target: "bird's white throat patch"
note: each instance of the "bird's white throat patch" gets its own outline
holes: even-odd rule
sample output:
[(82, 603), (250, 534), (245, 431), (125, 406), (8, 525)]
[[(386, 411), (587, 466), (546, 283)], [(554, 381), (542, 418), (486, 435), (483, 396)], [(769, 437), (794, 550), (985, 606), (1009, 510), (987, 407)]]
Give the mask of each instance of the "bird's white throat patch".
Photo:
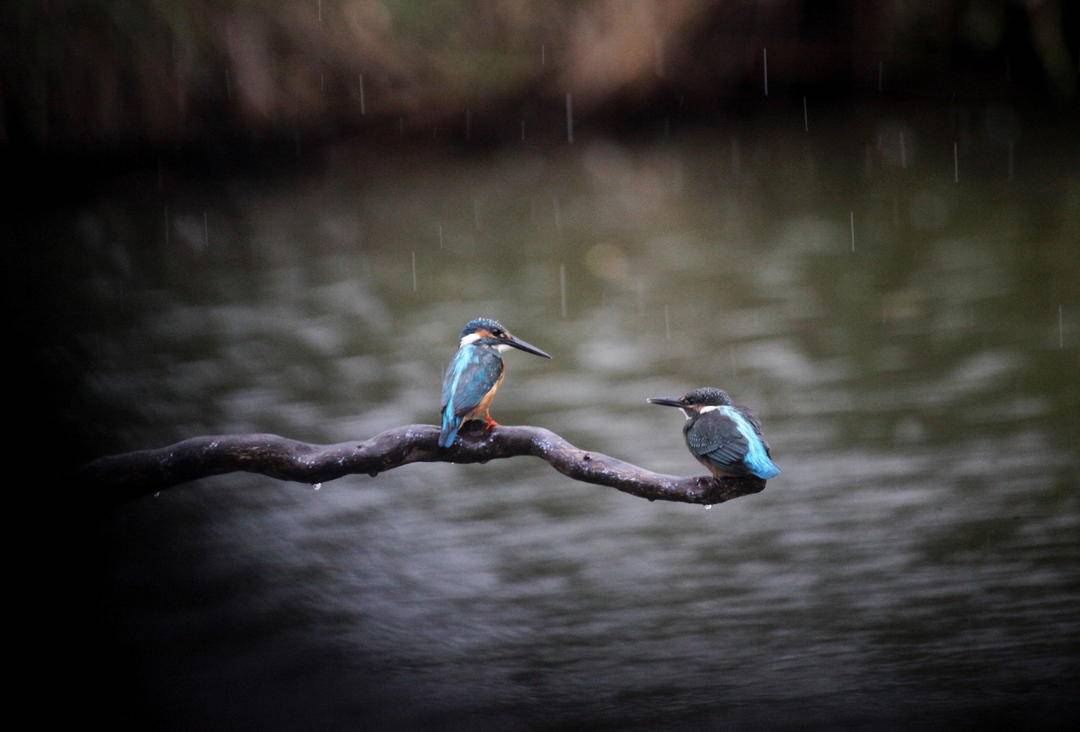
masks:
[(684, 414), (687, 420), (691, 419), (696, 414), (698, 415), (703, 414), (717, 410), (720, 407), (713, 405), (704, 406), (699, 409), (688, 409), (680, 407), (680, 409)]
[[(482, 337), (479, 333), (471, 333), (461, 338), (460, 343), (460, 347), (473, 344)], [(499, 344), (494, 347), (500, 352), (505, 352), (511, 348), (511, 346), (504, 344)]]

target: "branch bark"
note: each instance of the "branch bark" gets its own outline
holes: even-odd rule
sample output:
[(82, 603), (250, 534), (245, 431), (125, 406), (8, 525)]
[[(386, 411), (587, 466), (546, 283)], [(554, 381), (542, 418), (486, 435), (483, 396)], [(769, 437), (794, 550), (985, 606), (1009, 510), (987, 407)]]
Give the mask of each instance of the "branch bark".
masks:
[(656, 473), (603, 454), (578, 448), (550, 430), (529, 426), (499, 426), (487, 432), (476, 422), (467, 426), (451, 449), (437, 447), (439, 428), (429, 425), (409, 425), (387, 430), (365, 441), (322, 445), (313, 445), (270, 434), (230, 435), (196, 437), (162, 448), (109, 456), (93, 461), (80, 469), (80, 477), (118, 501), (128, 500), (200, 478), (237, 471), (253, 472), (288, 481), (317, 484), (351, 474), (372, 475), (414, 462), (485, 463), (490, 460), (522, 456), (538, 457), (571, 479), (612, 487), (636, 497), (709, 505), (763, 491), (766, 482), (756, 478), (681, 477)]

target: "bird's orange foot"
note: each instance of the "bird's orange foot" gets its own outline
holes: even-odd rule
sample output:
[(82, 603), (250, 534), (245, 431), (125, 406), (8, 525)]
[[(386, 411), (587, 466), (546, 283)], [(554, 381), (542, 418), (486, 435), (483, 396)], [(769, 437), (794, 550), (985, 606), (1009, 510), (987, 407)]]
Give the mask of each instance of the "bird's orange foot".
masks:
[(493, 419), (490, 415), (486, 415), (484, 422), (485, 426), (485, 430), (491, 432), (495, 427), (500, 426), (498, 422)]

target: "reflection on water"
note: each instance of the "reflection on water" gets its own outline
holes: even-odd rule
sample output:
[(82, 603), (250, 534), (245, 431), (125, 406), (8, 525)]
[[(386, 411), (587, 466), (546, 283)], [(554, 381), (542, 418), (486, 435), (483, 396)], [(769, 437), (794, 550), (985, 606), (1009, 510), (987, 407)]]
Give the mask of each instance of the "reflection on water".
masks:
[[(508, 150), (486, 157), (402, 152), (373, 159), (344, 149), (329, 152), (302, 172), (197, 185), (170, 176), (159, 193), (153, 172), (124, 182), (55, 225), (73, 245), (53, 274), (79, 306), (52, 358), (81, 371), (79, 406), (100, 416), (84, 429), (106, 451), (133, 449), (206, 433), (270, 431), (309, 441), (354, 440), (398, 424), (435, 421), (441, 373), (463, 322), (479, 313), (494, 316), (556, 357), (549, 362), (512, 353), (495, 414), (502, 422), (545, 425), (578, 443), (665, 472), (699, 472), (682, 443), (678, 415), (645, 405), (645, 396), (720, 385), (761, 414), (783, 474), (762, 493), (714, 509), (647, 502), (565, 479), (539, 461), (521, 459), (480, 466), (420, 465), (323, 484), (322, 491), (247, 475), (216, 477), (125, 506), (109, 520), (117, 644), (133, 649), (144, 693), (164, 720), (185, 723), (437, 722), (666, 723), (979, 719), (1016, 707), (1040, 718), (1075, 714), (1080, 677), (1080, 501), (1077, 497), (1080, 182), (1062, 160), (1018, 146), (1036, 165), (1007, 172), (1005, 147), (989, 135), (966, 144), (956, 185), (949, 141), (907, 127), (902, 160), (889, 125), (862, 141), (744, 129), (643, 146), (581, 138), (566, 151)], [(566, 319), (561, 317), (560, 267), (565, 272)]]

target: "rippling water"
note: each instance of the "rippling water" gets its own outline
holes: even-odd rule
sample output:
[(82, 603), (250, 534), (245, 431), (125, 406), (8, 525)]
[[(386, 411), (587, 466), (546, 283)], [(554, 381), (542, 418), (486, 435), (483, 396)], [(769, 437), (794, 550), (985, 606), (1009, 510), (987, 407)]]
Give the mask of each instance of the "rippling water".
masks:
[[(699, 473), (682, 442), (679, 415), (643, 400), (701, 385), (720, 385), (760, 413), (782, 473), (763, 493), (712, 508), (648, 502), (564, 478), (538, 460), (518, 459), (477, 466), (426, 464), (309, 487), (244, 474), (211, 478), (124, 506), (105, 521), (108, 646), (124, 653), (133, 688), (155, 719), (170, 725), (453, 724), (457, 726), (596, 724), (651, 725), (1048, 721), (1080, 716), (1080, 535), (1078, 391), (1080, 191), (1073, 140), (1065, 155), (1030, 130), (1016, 147), (1012, 181), (1004, 143), (988, 132), (965, 138), (956, 184), (949, 136), (898, 124), (811, 135), (751, 127), (683, 133), (674, 141), (622, 144), (581, 134), (573, 148), (505, 150), (484, 155), (398, 150), (370, 156), (340, 147), (272, 175), (191, 181), (168, 166), (131, 176), (61, 215), (48, 228), (60, 251), (50, 275), (73, 307), (48, 357), (75, 375), (78, 397), (64, 413), (103, 452), (155, 446), (198, 434), (269, 431), (316, 443), (362, 438), (394, 425), (435, 421), (441, 373), (466, 319), (486, 313), (555, 356), (550, 362), (514, 352), (494, 413), (502, 422), (546, 425), (577, 443), (666, 473)], [(907, 131), (903, 162), (895, 140)]]

